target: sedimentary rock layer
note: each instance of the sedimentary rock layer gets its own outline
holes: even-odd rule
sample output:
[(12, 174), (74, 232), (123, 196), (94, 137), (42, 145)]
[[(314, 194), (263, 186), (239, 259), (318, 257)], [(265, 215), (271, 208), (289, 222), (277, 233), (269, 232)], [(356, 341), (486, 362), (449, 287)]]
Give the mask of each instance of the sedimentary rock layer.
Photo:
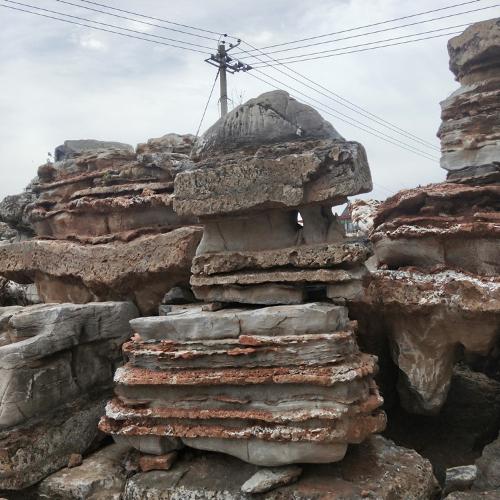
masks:
[(400, 192), (380, 205), (375, 222), (376, 227), (371, 237), (378, 261), (392, 268), (415, 266), (421, 269), (432, 269), (439, 266), (485, 275), (496, 276), (500, 271), (500, 262), (498, 255), (500, 236), (500, 186), (494, 185), (472, 186), (448, 183), (442, 183)]
[(165, 340), (182, 342), (194, 340), (237, 339), (241, 336), (257, 335), (270, 336), (305, 335), (317, 333), (325, 333), (343, 329), (348, 325), (347, 309), (327, 303), (310, 303), (296, 306), (281, 306), (253, 309), (223, 309), (215, 312), (203, 311), (201, 306), (195, 306), (166, 316), (138, 318), (131, 321), (131, 328), (139, 335), (142, 340)]
[(179, 174), (175, 180), (175, 192), (174, 209), (180, 216), (193, 215), (207, 217), (253, 211), (261, 211), (271, 208), (289, 209), (315, 203), (329, 205), (342, 204), (347, 196), (369, 191), (372, 187), (371, 178), (364, 148), (358, 143), (335, 140), (291, 142), (272, 146), (261, 146), (253, 156), (243, 153), (223, 155), (197, 164), (196, 169)]
[(500, 17), (473, 24), (460, 35), (451, 39), (447, 45), (450, 56), (450, 68), (461, 83), (461, 87), (442, 103), (442, 124), (438, 132), (442, 149), (441, 166), (450, 172), (449, 179), (461, 182), (473, 182), (477, 178), (481, 183), (488, 179), (492, 180), (500, 178), (500, 114), (498, 104), (500, 97)]
[(349, 323), (346, 308), (327, 303), (313, 303), (297, 306), (285, 306), (256, 309), (224, 309), (212, 312), (189, 306), (161, 317), (133, 319), (132, 327), (138, 334), (123, 348), (129, 363), (115, 373), (115, 400), (107, 405), (106, 418), (101, 421), (101, 430), (120, 436), (178, 437), (191, 447), (221, 451), (260, 465), (276, 465), (294, 462), (324, 462), (339, 460), (344, 456), (348, 443), (359, 442), (385, 426), (385, 415), (379, 410), (382, 400), (373, 381), (376, 370), (376, 358), (360, 354), (354, 335), (355, 323)]
[(437, 413), (446, 399), (454, 366), (461, 348), (466, 352), (486, 355), (493, 349), (498, 338), (498, 327), (500, 319), (500, 282), (498, 278), (480, 278), (452, 271), (445, 271), (427, 274), (418, 271), (394, 271), (378, 271), (372, 274), (371, 281), (366, 291), (365, 299), (374, 306), (383, 310), (383, 315), (390, 332), (390, 339), (393, 346), (393, 357), (403, 375), (400, 379), (399, 386), (403, 405), (411, 411), (419, 413)]
[(253, 269), (270, 269), (283, 268), (316, 269), (338, 267), (352, 267), (365, 261), (370, 254), (370, 250), (366, 244), (356, 241), (348, 241), (340, 243), (317, 245), (306, 245), (262, 251), (230, 251), (214, 253), (206, 253), (198, 255), (194, 258), (191, 270), (194, 275), (211, 275)]
[(21, 283), (35, 282), (42, 300), (46, 302), (68, 302), (83, 303), (95, 300), (115, 300), (132, 299), (144, 313), (154, 311), (166, 291), (175, 285), (187, 283), (189, 279), (189, 270), (194, 253), (201, 236), (201, 229), (194, 227), (185, 227), (167, 233), (140, 237), (128, 243), (116, 242), (91, 246), (63, 241), (32, 240), (4, 246), (0, 246), (0, 274)]

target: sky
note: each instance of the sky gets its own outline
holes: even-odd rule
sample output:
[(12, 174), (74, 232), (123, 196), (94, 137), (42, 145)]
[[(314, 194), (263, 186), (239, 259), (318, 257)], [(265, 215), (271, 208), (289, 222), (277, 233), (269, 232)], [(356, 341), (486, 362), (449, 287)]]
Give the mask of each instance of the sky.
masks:
[[(0, 198), (22, 191), (56, 146), (68, 139), (88, 139), (111, 140), (135, 144), (169, 133), (196, 133), (217, 69), (204, 62), (204, 54), (128, 38), (0, 7)], [(437, 131), (440, 123), (440, 102), (459, 87), (448, 67), (447, 36), (408, 44), (296, 63), (287, 66), (352, 103), (438, 147)], [(272, 0), (184, 0), (180, 2), (153, 0), (95, 0), (100, 3), (217, 32), (227, 33), (259, 47), (335, 32), (458, 3), (465, 0)], [(387, 142), (323, 112), (335, 110), (374, 128), (380, 126), (330, 100), (325, 90), (319, 94), (271, 68), (264, 67), (265, 76), (252, 70), (254, 75), (277, 78), (296, 90), (276, 84), (298, 99), (318, 106), (323, 114), (346, 139), (359, 141), (365, 146), (374, 182), (374, 191), (365, 197), (384, 199), (400, 189), (444, 180), (445, 174), (437, 161), (425, 158)], [(218, 42), (162, 29), (90, 11), (54, 0), (20, 0), (28, 4), (142, 32), (146, 36), (153, 34), (203, 45), (208, 55)], [(497, 7), (411, 27), (275, 54), (274, 58), (353, 45), (491, 18), (500, 15)], [(274, 88), (244, 73), (228, 76), (230, 108)], [(473, 3), (437, 13), (310, 41), (323, 41), (477, 8), (494, 5), (496, 0), (478, 0)], [(216, 94), (208, 107), (202, 127), (202, 132), (219, 118), (219, 108)], [(438, 158), (439, 152), (414, 143), (390, 130), (383, 130), (394, 139), (402, 140)], [(77, 0), (71, 0), (74, 4), (103, 9)], [(243, 62), (252, 62), (247, 53), (239, 56)], [(185, 29), (189, 32), (215, 37), (209, 33)], [(16, 5), (0, 0), (0, 5)], [(149, 20), (164, 26), (175, 26)], [(448, 31), (462, 31), (460, 27)]]

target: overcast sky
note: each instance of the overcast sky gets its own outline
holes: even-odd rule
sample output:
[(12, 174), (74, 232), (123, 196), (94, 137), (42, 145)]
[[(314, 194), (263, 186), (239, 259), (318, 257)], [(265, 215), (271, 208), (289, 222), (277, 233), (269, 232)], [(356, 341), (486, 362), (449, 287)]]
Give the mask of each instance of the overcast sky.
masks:
[[(135, 144), (170, 132), (195, 133), (216, 71), (204, 62), (201, 54), (140, 41), (0, 8), (0, 198), (21, 191), (36, 174), (36, 168), (46, 160), (47, 153), (67, 139), (95, 138)], [(439, 102), (458, 87), (449, 69), (445, 37), (420, 42), (295, 64), (291, 67), (350, 101), (438, 146), (436, 134), (440, 121)], [(236, 34), (255, 46), (262, 46), (337, 31), (453, 4), (463, 0), (254, 0), (195, 0), (171, 1), (149, 0), (96, 0), (113, 6), (208, 29)], [(443, 180), (445, 175), (437, 163), (400, 149), (337, 119), (324, 115), (344, 137), (362, 142), (366, 147), (375, 185), (372, 196), (381, 199), (402, 188)], [(215, 42), (150, 27), (78, 8), (52, 0), (21, 0), (27, 3), (137, 30), (215, 47)], [(430, 30), (498, 16), (500, 10), (496, 8), (398, 30), (347, 40), (302, 51), (323, 50)], [(235, 105), (272, 88), (241, 72), (229, 78), (229, 94)], [(329, 106), (366, 121), (322, 96), (288, 79), (287, 83)], [(495, 4), (495, 0), (482, 0), (472, 4), (406, 21), (414, 21)], [(217, 98), (208, 108), (202, 131), (218, 118)], [(264, 71), (280, 79), (285, 77), (269, 68)]]

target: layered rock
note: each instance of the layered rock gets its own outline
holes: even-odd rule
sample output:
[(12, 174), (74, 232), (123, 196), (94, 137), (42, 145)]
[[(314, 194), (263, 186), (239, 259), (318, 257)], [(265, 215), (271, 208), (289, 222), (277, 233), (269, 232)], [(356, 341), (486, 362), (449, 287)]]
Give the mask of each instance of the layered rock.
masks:
[[(163, 316), (132, 321), (135, 337), (123, 347), (128, 363), (115, 374), (115, 399), (108, 404), (101, 429), (142, 449), (156, 439), (158, 449), (176, 445), (174, 439), (194, 448), (227, 453), (253, 464), (272, 466), (301, 462), (314, 463), (341, 461), (349, 443), (359, 443), (385, 427), (385, 415), (380, 409), (382, 400), (372, 379), (376, 371), (376, 358), (361, 353), (356, 342), (355, 323), (349, 322), (346, 308), (326, 301), (328, 295), (338, 302), (359, 289), (369, 249), (363, 241), (347, 240), (332, 210), (333, 204), (345, 202), (347, 196), (371, 189), (371, 178), (363, 146), (345, 141), (319, 115), (281, 91), (263, 95), (234, 110), (204, 134), (195, 168), (176, 175), (174, 209), (182, 216), (198, 216), (203, 224), (203, 236), (192, 266), (191, 284), (197, 299), (218, 302), (217, 306), (193, 305), (170, 306)], [(254, 306), (226, 309), (222, 304), (230, 302)], [(261, 141), (272, 123), (274, 132)], [(322, 297), (322, 301), (312, 301), (313, 296)]]
[[(179, 174), (175, 180), (174, 210), (182, 216), (198, 216), (204, 227), (203, 237), (193, 262), (191, 283), (196, 296), (201, 300), (269, 305), (303, 303), (309, 289), (321, 287), (326, 297), (326, 287), (333, 285), (331, 296), (337, 296), (335, 285), (359, 283), (365, 270), (363, 264), (369, 250), (360, 241), (347, 241), (342, 226), (332, 212), (332, 206), (346, 202), (348, 196), (369, 191), (372, 186), (365, 150), (359, 143), (342, 140), (332, 127), (308, 107), (294, 101), (284, 91), (266, 93), (236, 109), (212, 127), (204, 137), (201, 158), (194, 169)], [(273, 133), (259, 143), (260, 137), (267, 134), (268, 120), (276, 124)], [(293, 138), (290, 123), (305, 131)], [(274, 111), (284, 106), (287, 111), (281, 116)], [(241, 131), (241, 137), (235, 138), (236, 131)], [(262, 115), (262, 123), (254, 117)]]
[[(178, 216), (173, 211), (173, 181), (178, 172), (190, 169), (193, 165), (186, 154), (193, 144), (192, 136), (180, 136), (171, 134), (139, 145), (136, 152), (128, 145), (96, 141), (68, 141), (56, 149), (56, 163), (43, 165), (38, 169), (38, 177), (30, 185), (30, 199), (28, 204), (3, 202), (3, 211), (13, 220), (20, 220), (34, 230), (37, 239), (25, 242), (11, 236), (11, 245), (2, 246), (3, 255), (0, 261), (0, 274), (21, 283), (35, 282), (42, 299), (47, 302), (76, 302), (83, 303), (94, 300), (134, 300), (143, 312), (153, 312), (168, 289), (176, 285), (188, 283), (190, 262), (202, 233), (196, 227), (196, 218)], [(14, 209), (22, 205), (22, 215)]]
[(462, 86), (441, 104), (443, 121), (438, 133), (441, 140), (443, 154), (440, 165), (448, 171), (448, 179), (463, 182), (491, 182), (500, 178), (500, 165), (498, 152), (500, 148), (500, 114), (498, 108), (500, 97), (500, 19), (496, 18), (471, 25), (460, 35), (451, 39), (447, 45), (450, 56), (450, 68)]
[(64, 304), (47, 304), (24, 307), (0, 308), (0, 381), (2, 397), (0, 403), (0, 489), (21, 489), (33, 484), (66, 464), (71, 453), (84, 453), (97, 436), (97, 423), (112, 384), (113, 373), (121, 360), (120, 344), (130, 335), (129, 321), (139, 313), (132, 303), (105, 302), (82, 305)]
[(323, 303), (298, 306), (280, 306), (253, 310), (229, 309), (213, 312), (202, 311), (200, 306), (155, 318), (141, 318), (132, 322), (137, 337), (123, 347), (129, 361), (115, 376), (117, 398), (109, 404), (101, 428), (119, 436), (163, 436), (178, 437), (191, 447), (226, 452), (251, 463), (262, 465), (276, 465), (295, 462), (330, 462), (339, 460), (344, 456), (348, 443), (363, 441), (369, 434), (382, 430), (385, 424), (385, 415), (377, 410), (382, 401), (372, 380), (376, 367), (375, 358), (360, 353), (355, 341), (354, 326), (348, 322), (346, 308)]
[(472, 25), (463, 34), (449, 41), (450, 65), (463, 87), (443, 103), (443, 123), (439, 131), (442, 147), (442, 166), (449, 171), (447, 182), (402, 191), (385, 201), (378, 209), (371, 237), (379, 268), (371, 277), (365, 298), (372, 314), (378, 317), (387, 325), (393, 358), (400, 370), (399, 391), (403, 405), (411, 412), (436, 414), (446, 400), (454, 365), (459, 359), (491, 355), (499, 338), (500, 310), (500, 187), (497, 174), (500, 163), (500, 115), (498, 94), (500, 81), (499, 34), (500, 21), (496, 19)]

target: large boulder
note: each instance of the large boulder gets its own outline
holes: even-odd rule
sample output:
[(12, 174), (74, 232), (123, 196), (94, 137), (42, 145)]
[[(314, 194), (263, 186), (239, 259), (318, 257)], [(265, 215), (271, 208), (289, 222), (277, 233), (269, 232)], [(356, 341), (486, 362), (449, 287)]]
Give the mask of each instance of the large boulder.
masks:
[(219, 120), (203, 134), (195, 150), (196, 154), (204, 156), (217, 151), (225, 151), (248, 147), (255, 148), (265, 144), (275, 143), (305, 139), (343, 139), (330, 123), (323, 119), (318, 112), (308, 105), (298, 102), (283, 90), (275, 90), (263, 94), (237, 107)]
[(133, 148), (131, 145), (123, 143), (111, 141), (102, 141), (90, 139), (85, 139), (81, 140), (66, 140), (63, 145), (56, 147), (55, 152), (55, 160), (60, 161), (68, 159), (78, 154), (84, 152), (111, 149), (133, 152)]

